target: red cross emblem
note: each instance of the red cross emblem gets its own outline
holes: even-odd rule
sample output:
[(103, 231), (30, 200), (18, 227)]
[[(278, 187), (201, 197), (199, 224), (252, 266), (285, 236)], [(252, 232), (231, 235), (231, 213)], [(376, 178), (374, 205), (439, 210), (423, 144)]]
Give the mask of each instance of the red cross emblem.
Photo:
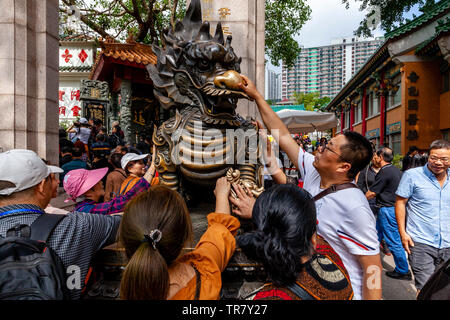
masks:
[(60, 57), (63, 57), (64, 58), (66, 63), (68, 63), (73, 56), (70, 54), (68, 49), (66, 49), (64, 54)]

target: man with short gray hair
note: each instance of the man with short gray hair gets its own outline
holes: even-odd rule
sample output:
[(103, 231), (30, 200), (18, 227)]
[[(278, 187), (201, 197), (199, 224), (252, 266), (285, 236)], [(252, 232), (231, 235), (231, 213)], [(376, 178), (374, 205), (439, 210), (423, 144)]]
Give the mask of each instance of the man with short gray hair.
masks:
[(450, 142), (443, 140), (436, 140), (430, 145), (428, 163), (424, 166), (411, 169), (404, 172), (396, 193), (397, 197), (396, 204), (396, 216), (402, 243), (409, 256), (410, 265), (414, 275), (416, 289), (420, 291), (429, 278), (440, 265), (450, 259)]
[[(35, 152), (28, 150), (21, 150), (18, 149), (0, 153), (0, 237), (6, 237), (7, 231), (18, 225), (30, 225), (40, 216), (45, 214), (44, 210), (52, 198), (56, 197), (56, 192), (59, 182), (58, 174), (64, 171), (60, 168), (46, 165)], [(67, 288), (71, 299), (79, 299), (85, 282), (91, 260), (95, 253), (103, 247), (115, 242), (116, 234), (121, 220), (120, 216), (104, 216), (72, 212), (62, 219), (50, 235), (47, 242), (48, 246), (53, 249), (60, 258), (68, 274)]]

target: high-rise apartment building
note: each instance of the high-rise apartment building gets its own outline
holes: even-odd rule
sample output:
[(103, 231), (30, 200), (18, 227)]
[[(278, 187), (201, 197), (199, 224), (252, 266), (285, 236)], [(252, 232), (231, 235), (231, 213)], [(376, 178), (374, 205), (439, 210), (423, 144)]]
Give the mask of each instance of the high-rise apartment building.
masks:
[(379, 38), (367, 40), (363, 40), (357, 37), (343, 38), (332, 40), (331, 45), (309, 48), (303, 47), (296, 60), (294, 67), (288, 68), (282, 64), (281, 97), (282, 100), (291, 98), (294, 92), (302, 92), (306, 93), (315, 92), (319, 92), (321, 97), (327, 96), (332, 97), (336, 95), (366, 61), (384, 41), (384, 38)]
[(279, 101), (281, 98), (281, 74), (274, 71), (266, 68), (266, 100)]

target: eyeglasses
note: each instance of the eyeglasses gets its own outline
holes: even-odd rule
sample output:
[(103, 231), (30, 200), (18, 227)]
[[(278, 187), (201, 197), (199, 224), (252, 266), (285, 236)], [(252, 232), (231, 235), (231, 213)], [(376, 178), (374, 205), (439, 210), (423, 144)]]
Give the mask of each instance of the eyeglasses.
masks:
[(450, 159), (448, 158), (441, 158), (434, 156), (429, 156), (429, 160), (433, 162), (441, 161), (444, 164), (448, 164), (450, 163)]
[(341, 161), (345, 162), (345, 161), (340, 154), (334, 151), (327, 146), (328, 142), (329, 141), (325, 141), (321, 146), (322, 147), (321, 154), (325, 148), (326, 149), (331, 152), (337, 155), (341, 160)]

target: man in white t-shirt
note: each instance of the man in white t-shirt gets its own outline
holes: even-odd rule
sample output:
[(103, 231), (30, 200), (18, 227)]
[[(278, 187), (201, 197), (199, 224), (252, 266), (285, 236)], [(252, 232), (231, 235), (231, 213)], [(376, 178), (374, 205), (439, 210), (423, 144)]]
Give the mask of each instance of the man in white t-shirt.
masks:
[[(317, 233), (327, 241), (340, 257), (348, 272), (353, 289), (355, 299), (382, 299), (381, 275), (382, 267), (379, 252), (379, 245), (376, 227), (376, 222), (365, 195), (358, 188), (349, 188), (329, 194), (316, 201), (318, 224)], [(240, 85), (241, 89), (250, 97), (255, 99), (262, 118), (268, 129), (277, 141), (280, 147), (297, 167), (304, 182), (304, 188), (314, 196), (334, 185), (353, 182), (358, 172), (365, 168), (372, 158), (373, 151), (369, 141), (359, 134), (354, 132), (349, 132), (335, 137), (319, 148), (319, 152), (314, 156), (302, 150), (295, 141), (282, 121), (265, 101), (254, 85), (247, 77), (243, 76), (244, 81)]]

